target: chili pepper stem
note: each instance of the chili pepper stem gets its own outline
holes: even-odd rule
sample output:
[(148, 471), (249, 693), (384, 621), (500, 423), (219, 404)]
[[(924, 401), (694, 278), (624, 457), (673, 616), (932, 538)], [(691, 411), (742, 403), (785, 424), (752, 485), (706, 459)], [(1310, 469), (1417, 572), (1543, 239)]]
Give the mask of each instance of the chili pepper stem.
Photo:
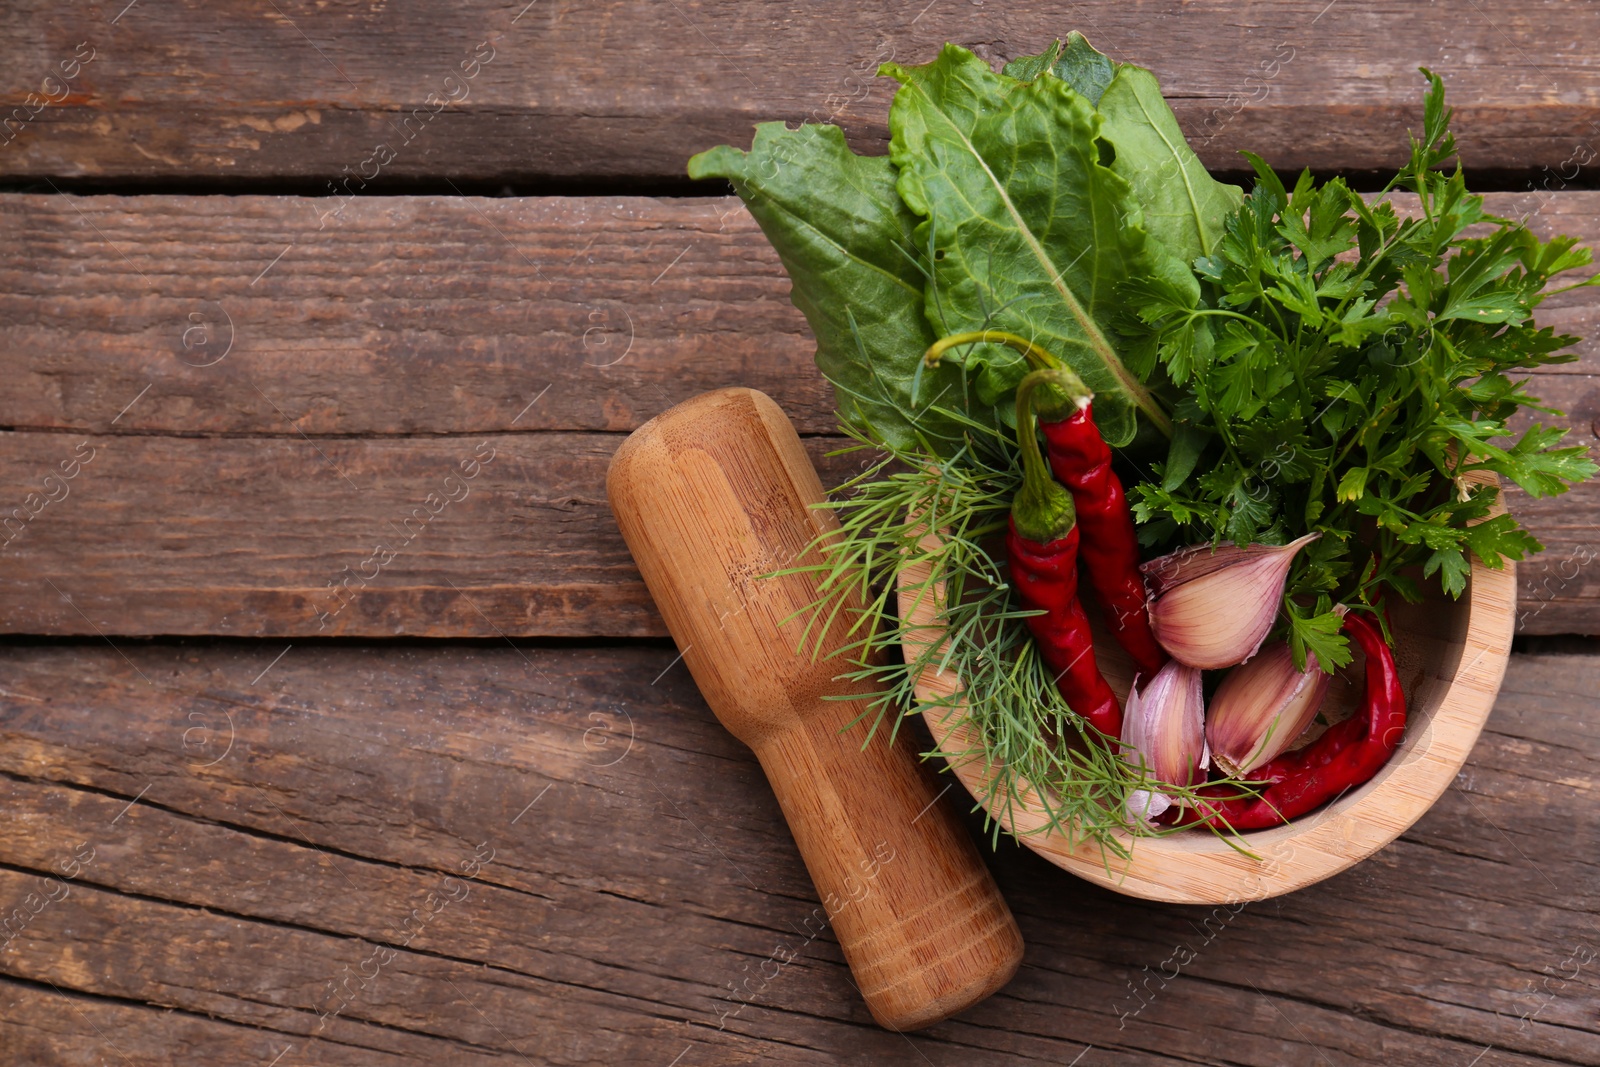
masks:
[(1040, 450), (1031, 400), (1034, 390), (1063, 372), (1053, 369), (1033, 372), (1024, 378), (1016, 392), (1017, 439), (1022, 458), (1023, 483), (1014, 500), (1012, 514), (1019, 534), (1032, 541), (1046, 543), (1063, 538), (1076, 524), (1076, 514), (1071, 494), (1053, 478)]
[[(1060, 370), (1070, 377), (1064, 383), (1060, 393), (1080, 411), (1087, 406), (1093, 395), (1082, 380), (1057, 357), (1024, 337), (1002, 330), (980, 330), (953, 334), (937, 341), (924, 353), (924, 363), (930, 367), (937, 366), (946, 351), (961, 345), (977, 343), (1003, 344), (1021, 353), (1033, 370)], [(1135, 403), (1164, 436), (1171, 438), (1173, 431), (1171, 419), (1149, 393), (1140, 388), (1137, 394), (1131, 393)], [(1065, 403), (1040, 404), (1039, 414), (1047, 419), (1058, 417), (1065, 409)]]

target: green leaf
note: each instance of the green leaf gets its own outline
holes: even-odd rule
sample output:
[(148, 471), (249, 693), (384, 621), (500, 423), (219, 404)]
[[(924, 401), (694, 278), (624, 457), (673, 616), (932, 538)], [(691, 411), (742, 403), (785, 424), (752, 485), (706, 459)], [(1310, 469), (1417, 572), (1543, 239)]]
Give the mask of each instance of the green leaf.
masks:
[(1323, 317), (1314, 280), (1306, 274), (1293, 273), (1283, 277), (1279, 284), (1269, 288), (1265, 291), (1282, 306), (1300, 316), (1308, 326), (1314, 328), (1322, 326)]
[(1211, 436), (1209, 432), (1189, 422), (1181, 421), (1175, 424), (1161, 483), (1162, 488), (1169, 491), (1179, 488), (1188, 478), (1195, 468)]
[[(1459, 240), (1456, 244), (1456, 251), (1446, 264), (1450, 295), (1464, 298), (1474, 294), (1487, 285), (1504, 280), (1504, 272), (1515, 263), (1519, 263), (1537, 242), (1531, 233), (1522, 227), (1507, 227), (1485, 238)], [(1514, 293), (1518, 286), (1502, 285), (1496, 288), (1504, 288)]]
[(1535, 424), (1508, 450), (1484, 448), (1482, 452), (1490, 457), (1485, 463), (1469, 465), (1469, 469), (1490, 469), (1509, 477), (1533, 497), (1556, 495), (1566, 491), (1570, 482), (1584, 480), (1598, 472), (1595, 463), (1588, 458), (1588, 449), (1582, 446), (1553, 447), (1567, 436), (1568, 430)]
[(1423, 577), (1430, 577), (1438, 572), (1443, 589), (1453, 598), (1459, 597), (1465, 589), (1467, 580), (1470, 575), (1470, 565), (1459, 547), (1436, 548), (1429, 556), (1423, 568)]
[(1492, 569), (1502, 568), (1505, 559), (1522, 560), (1528, 555), (1542, 551), (1542, 546), (1534, 536), (1517, 526), (1516, 520), (1507, 512), (1467, 527), (1464, 533), (1464, 540), (1479, 560)]
[(1184, 264), (1211, 253), (1221, 237), (1224, 219), (1242, 203), (1242, 188), (1213, 180), (1188, 145), (1154, 75), (1144, 68), (1121, 63), (1097, 104), (1104, 121), (1102, 132), (1116, 150), (1110, 169), (1127, 180), (1142, 208), (1146, 230)]
[(1368, 469), (1364, 467), (1352, 467), (1345, 471), (1339, 481), (1335, 495), (1340, 502), (1357, 501), (1365, 494), (1368, 475)]
[(1239, 434), (1239, 447), (1256, 459), (1255, 465), (1259, 476), (1276, 483), (1293, 484), (1306, 481), (1311, 477), (1315, 464), (1327, 462), (1326, 449), (1314, 446), (1299, 419), (1286, 418), (1261, 418), (1242, 427)]
[(1300, 671), (1306, 668), (1307, 652), (1315, 653), (1321, 670), (1331, 673), (1349, 664), (1353, 659), (1348, 640), (1342, 632), (1343, 621), (1341, 615), (1331, 609), (1315, 612), (1304, 611), (1291, 601), (1285, 600), (1285, 606), (1289, 624), (1289, 641), (1294, 663)]
[(1223, 521), (1223, 509), (1204, 505), (1196, 506), (1192, 500), (1149, 482), (1145, 482), (1136, 486), (1130, 498), (1136, 518), (1140, 524), (1148, 524), (1162, 517), (1168, 518), (1179, 527), (1195, 523), (1216, 524)]
[(1118, 70), (1123, 67), (1095, 49), (1078, 31), (1071, 31), (1064, 43), (1059, 39), (1039, 55), (1020, 57), (1006, 64), (1001, 71), (1004, 75), (1024, 82), (1031, 81), (1047, 73), (1059, 78), (1085, 97), (1092, 106), (1096, 106)]
[(1226, 526), (1226, 536), (1238, 544), (1276, 541), (1281, 539), (1272, 532), (1272, 522), (1276, 509), (1277, 494), (1272, 486), (1257, 479), (1242, 478), (1234, 486), (1226, 498), (1230, 513)]
[[(1523, 249), (1522, 260), (1527, 276), (1536, 283), (1541, 284), (1556, 274), (1588, 264), (1592, 259), (1591, 249), (1576, 246), (1576, 238), (1565, 235), (1558, 235), (1547, 242), (1531, 241)], [(1582, 284), (1594, 284), (1596, 279), (1592, 277)]]
[[(903, 83), (892, 104), (890, 156), (899, 171), (898, 192), (911, 210), (926, 219), (916, 230), (917, 247), (931, 250), (934, 272), (926, 293), (928, 317), (943, 335), (991, 327), (1019, 334), (1063, 359), (1097, 395), (1096, 416), (1104, 437), (1115, 446), (1133, 439), (1137, 409), (1165, 429), (1167, 416), (1110, 341), (1109, 325), (1123, 310), (1116, 291), (1124, 281), (1166, 276), (1171, 261), (1146, 236), (1139, 207), (1126, 181), (1101, 163), (1097, 145), (1101, 120), (1085, 98), (1054, 76), (1023, 83), (994, 73), (973, 53), (948, 44), (934, 62), (915, 68), (886, 63), (880, 70)], [(1015, 387), (1023, 369), (1012, 352), (967, 357), (980, 376), (980, 395), (994, 396)]]
[(1419, 69), (1430, 82), (1424, 101), (1424, 134), (1421, 140), (1412, 137), (1412, 163), (1396, 178), (1407, 177), (1419, 182), (1424, 172), (1447, 161), (1455, 153), (1455, 138), (1448, 130), (1454, 111), (1445, 106), (1445, 92), (1442, 79), (1425, 67)]
[(1026, 82), (1048, 73), (1061, 55), (1063, 50), (1063, 42), (1057, 38), (1045, 51), (1036, 55), (1018, 57), (1004, 65), (1002, 72), (1005, 76)]
[(1526, 319), (1529, 313), (1518, 301), (1516, 294), (1496, 291), (1492, 291), (1458, 299), (1454, 293), (1448, 293), (1446, 307), (1435, 317), (1438, 322), (1455, 319), (1481, 323), (1495, 323), (1520, 322)]
[(1092, 105), (1099, 106), (1103, 96), (1118, 70), (1125, 68), (1125, 64), (1115, 63), (1090, 45), (1081, 33), (1072, 30), (1067, 37), (1066, 44), (1050, 71), (1087, 98)]
[(1311, 186), (1309, 171), (1303, 171), (1288, 209), (1282, 214), (1279, 230), (1289, 242), (1303, 254), (1305, 267), (1309, 273), (1319, 271), (1329, 260), (1356, 244), (1356, 223), (1345, 214), (1350, 199), (1347, 187), (1341, 178), (1332, 179), (1319, 190)]
[(926, 276), (912, 239), (915, 220), (896, 194), (894, 172), (888, 158), (852, 154), (837, 126), (807, 125), (791, 131), (782, 123), (761, 123), (749, 154), (723, 145), (693, 157), (688, 165), (691, 178), (729, 178), (779, 255), (792, 281), (792, 301), (804, 314), (817, 340), (816, 364), (835, 387), (838, 413), (847, 424), (874, 432), (896, 447), (910, 447), (921, 434), (941, 454), (952, 450), (961, 433), (957, 424), (931, 410), (929, 404), (968, 412), (974, 419), (993, 425), (994, 413), (966, 403), (960, 368), (922, 369), (921, 354), (937, 339), (923, 313)]

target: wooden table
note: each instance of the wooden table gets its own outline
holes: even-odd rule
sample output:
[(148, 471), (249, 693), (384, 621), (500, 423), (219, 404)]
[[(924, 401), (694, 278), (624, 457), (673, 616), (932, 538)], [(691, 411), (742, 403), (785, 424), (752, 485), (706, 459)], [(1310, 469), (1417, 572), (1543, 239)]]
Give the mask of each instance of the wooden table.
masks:
[[(686, 157), (771, 118), (839, 121), (860, 150), (882, 151), (889, 87), (869, 77), (879, 60), (922, 61), (948, 38), (1001, 61), (1078, 27), (1116, 57), (1152, 66), (1209, 167), (1236, 173), (1241, 146), (1279, 165), (1370, 175), (1397, 164), (1419, 115), (1420, 64), (1447, 77), (1466, 161), (1501, 213), (1532, 213), (1535, 228), (1600, 241), (1600, 193), (1586, 191), (1600, 147), (1600, 7), (1555, 5), (1087, 1), (1066, 7), (952, 0), (896, 6), (669, 0), (662, 3), (16, 2), (0, 13), (0, 182), (0, 473), (8, 522), (0, 555), (0, 938), (0, 1062), (23, 1064), (825, 1064), (1600, 1064), (1600, 730), (1593, 715), (1600, 663), (1583, 634), (1600, 631), (1593, 545), (1600, 486), (1513, 506), (1549, 548), (1522, 569), (1523, 634), (1489, 727), (1457, 784), (1411, 832), (1356, 870), (1284, 899), (1224, 909), (1155, 906), (1093, 888), (1002, 842), (990, 858), (1029, 943), (1020, 975), (994, 999), (927, 1032), (901, 1037), (870, 1024), (755, 761), (715, 723), (683, 670), (607, 513), (602, 472), (624, 433), (672, 403), (721, 384), (761, 387), (793, 414), (828, 479), (842, 476), (829, 402), (780, 267), (737, 200), (682, 178)], [(1581, 440), (1594, 440), (1596, 347), (1538, 380)], [(1555, 299), (1540, 317), (1561, 329), (1600, 336), (1595, 297)]]

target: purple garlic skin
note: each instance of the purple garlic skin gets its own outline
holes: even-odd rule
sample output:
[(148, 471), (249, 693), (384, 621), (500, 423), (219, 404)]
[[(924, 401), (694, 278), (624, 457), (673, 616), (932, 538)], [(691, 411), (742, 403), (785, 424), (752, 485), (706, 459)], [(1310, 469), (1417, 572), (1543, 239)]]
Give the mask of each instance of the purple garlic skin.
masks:
[(1192, 546), (1141, 565), (1154, 598), (1149, 608), (1150, 621), (1157, 640), (1175, 660), (1187, 666), (1202, 669), (1220, 669), (1243, 663), (1255, 654), (1270, 631), (1280, 609), (1286, 578), (1296, 551), (1321, 535), (1314, 532), (1286, 545)]
[(1167, 784), (1182, 787), (1203, 782), (1209, 762), (1204, 723), (1205, 709), (1200, 671), (1172, 660), (1141, 688), (1136, 683), (1125, 702), (1122, 740), (1123, 758), (1136, 766), (1142, 762), (1152, 779)]
[(1308, 651), (1306, 671), (1296, 670), (1288, 643), (1274, 641), (1246, 663), (1231, 669), (1215, 692), (1207, 714), (1206, 735), (1212, 757), (1225, 773), (1242, 778), (1287, 750), (1311, 724), (1323, 702), (1332, 676), (1322, 671), (1315, 654)]

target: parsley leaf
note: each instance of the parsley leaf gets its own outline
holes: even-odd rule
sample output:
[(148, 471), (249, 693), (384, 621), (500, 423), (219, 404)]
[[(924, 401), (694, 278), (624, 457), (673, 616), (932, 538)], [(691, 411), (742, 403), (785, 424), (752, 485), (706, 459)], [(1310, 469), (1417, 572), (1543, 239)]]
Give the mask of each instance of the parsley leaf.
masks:
[[(1142, 294), (1141, 318), (1155, 335), (1148, 346), (1180, 393), (1191, 441), (1204, 441), (1198, 458), (1186, 457), (1187, 476), (1133, 487), (1136, 516), (1167, 545), (1223, 540), (1283, 543), (1313, 529), (1325, 536), (1294, 559), (1286, 589), (1286, 629), (1297, 660), (1309, 649), (1327, 666), (1348, 658), (1333, 602), (1378, 605), (1387, 594), (1420, 600), (1417, 572), (1454, 597), (1466, 591), (1474, 560), (1496, 569), (1541, 547), (1508, 513), (1489, 517), (1496, 490), (1470, 487), (1464, 475), (1488, 471), (1536, 496), (1555, 495), (1597, 472), (1584, 447), (1565, 443), (1566, 431), (1538, 423), (1515, 435), (1509, 421), (1524, 406), (1548, 411), (1513, 373), (1572, 359), (1573, 338), (1536, 325), (1532, 316), (1554, 278), (1591, 262), (1570, 236), (1541, 241), (1521, 223), (1490, 216), (1458, 167), (1444, 171), (1456, 148), (1441, 79), (1426, 70), (1423, 135), (1412, 140), (1410, 161), (1378, 197), (1368, 200), (1337, 178), (1318, 184), (1305, 172), (1288, 188), (1260, 158), (1246, 154), (1257, 174), (1250, 197), (1224, 220), (1221, 239), (1194, 263), (1202, 294), (1191, 306)], [(1197, 357), (1202, 330), (1208, 336), (1203, 370)]]

